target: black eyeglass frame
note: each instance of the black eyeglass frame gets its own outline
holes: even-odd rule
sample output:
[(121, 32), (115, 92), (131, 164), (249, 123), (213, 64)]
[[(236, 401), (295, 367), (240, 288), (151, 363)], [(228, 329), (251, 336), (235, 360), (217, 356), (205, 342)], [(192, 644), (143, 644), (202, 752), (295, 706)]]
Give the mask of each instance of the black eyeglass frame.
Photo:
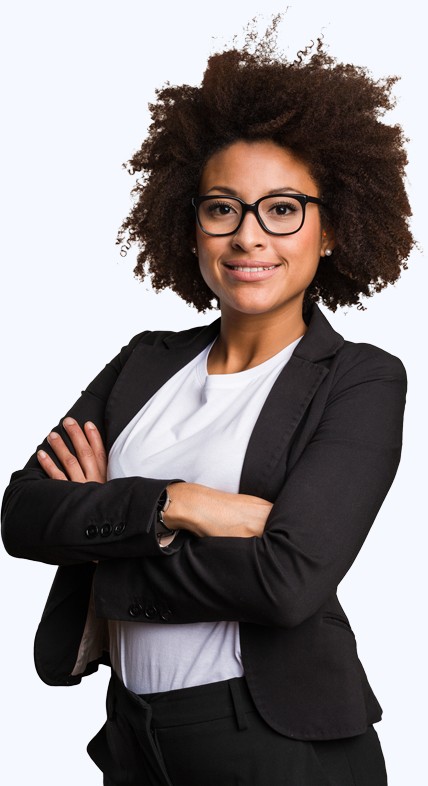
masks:
[[(210, 236), (220, 237), (229, 236), (235, 234), (241, 226), (247, 212), (252, 212), (255, 216), (261, 228), (269, 234), (279, 236), (293, 235), (302, 228), (305, 220), (306, 208), (307, 203), (314, 203), (320, 205), (324, 204), (320, 198), (309, 196), (304, 194), (284, 193), (276, 193), (263, 196), (253, 203), (247, 203), (238, 197), (223, 194), (213, 195), (204, 195), (192, 198), (192, 204), (195, 209), (197, 223), (202, 232)], [(258, 206), (264, 200), (277, 197), (291, 197), (299, 202), (302, 207), (302, 220), (299, 227), (291, 232), (275, 232), (267, 228), (262, 219), (259, 213)], [(207, 231), (202, 225), (199, 216), (198, 207), (205, 201), (218, 200), (222, 198), (239, 202), (242, 207), (242, 214), (238, 224), (232, 231), (221, 233), (215, 233)]]

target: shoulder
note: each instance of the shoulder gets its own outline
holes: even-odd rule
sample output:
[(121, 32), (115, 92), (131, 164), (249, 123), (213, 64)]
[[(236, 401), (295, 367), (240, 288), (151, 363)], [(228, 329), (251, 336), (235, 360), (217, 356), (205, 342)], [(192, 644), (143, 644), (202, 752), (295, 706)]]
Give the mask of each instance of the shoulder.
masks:
[(141, 345), (149, 345), (155, 347), (163, 344), (168, 347), (182, 347), (189, 346), (195, 343), (203, 345), (208, 343), (218, 334), (220, 327), (220, 319), (216, 319), (214, 322), (179, 331), (168, 330), (144, 331), (133, 338), (128, 346), (131, 347), (131, 351)]
[(130, 343), (134, 347), (141, 343), (155, 346), (164, 342), (168, 343), (171, 341), (175, 343), (176, 341), (186, 343), (191, 341), (195, 338), (199, 336), (201, 332), (206, 330), (209, 326), (205, 325), (206, 326), (198, 326), (188, 329), (179, 331), (167, 330), (143, 331), (132, 338)]
[[(368, 444), (375, 433), (389, 434), (390, 444), (401, 445), (401, 431), (407, 391), (407, 378), (404, 366), (399, 358), (372, 344), (345, 341), (337, 353), (330, 370), (326, 404), (331, 414), (331, 406), (338, 408), (342, 422), (346, 422), (349, 433), (353, 433), (356, 440), (364, 439)], [(370, 425), (365, 433), (363, 424)]]
[(406, 370), (401, 360), (396, 356), (377, 346), (367, 343), (358, 343), (345, 340), (342, 346), (337, 353), (337, 375), (353, 373), (356, 375), (363, 376), (369, 375), (370, 377), (389, 378), (403, 381), (405, 383), (407, 379)]
[(335, 383), (345, 378), (351, 385), (355, 381), (363, 381), (367, 379), (383, 379), (392, 378), (406, 382), (406, 371), (400, 359), (394, 355), (372, 344), (354, 342), (344, 339), (333, 327), (330, 322), (318, 306), (314, 305), (308, 323), (308, 329), (297, 349), (295, 354), (307, 361), (324, 364), (328, 369), (330, 384)]

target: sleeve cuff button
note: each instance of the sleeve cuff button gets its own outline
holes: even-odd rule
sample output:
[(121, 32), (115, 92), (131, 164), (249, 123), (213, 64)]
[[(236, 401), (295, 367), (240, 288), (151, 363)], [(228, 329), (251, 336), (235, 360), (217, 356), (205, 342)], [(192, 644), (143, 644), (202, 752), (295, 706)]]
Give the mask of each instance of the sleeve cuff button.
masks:
[(133, 604), (128, 608), (128, 612), (131, 617), (136, 617), (141, 615), (142, 613), (142, 607), (138, 604)]

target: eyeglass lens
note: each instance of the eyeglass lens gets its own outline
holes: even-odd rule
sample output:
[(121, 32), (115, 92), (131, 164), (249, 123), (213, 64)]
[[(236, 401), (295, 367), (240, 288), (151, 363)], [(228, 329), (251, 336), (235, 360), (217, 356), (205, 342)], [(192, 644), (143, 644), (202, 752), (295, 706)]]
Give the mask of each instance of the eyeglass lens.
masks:
[[(280, 197), (276, 196), (263, 198), (258, 205), (259, 216), (266, 227), (269, 231), (280, 234), (292, 233), (300, 228), (303, 218), (303, 206), (296, 198), (285, 195)], [(199, 220), (203, 229), (212, 234), (220, 234), (232, 232), (238, 227), (242, 216), (243, 208), (240, 202), (232, 198), (222, 196), (217, 199), (208, 199), (199, 204)]]

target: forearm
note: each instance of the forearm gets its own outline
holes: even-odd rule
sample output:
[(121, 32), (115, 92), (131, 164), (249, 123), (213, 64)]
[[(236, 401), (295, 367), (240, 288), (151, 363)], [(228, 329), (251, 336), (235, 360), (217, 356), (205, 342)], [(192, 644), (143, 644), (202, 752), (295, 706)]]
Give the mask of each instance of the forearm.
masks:
[(239, 538), (260, 537), (263, 533), (267, 519), (272, 507), (271, 503), (261, 498), (245, 494), (235, 494), (221, 491), (203, 485), (191, 483), (181, 483), (168, 486), (170, 503), (164, 515), (165, 524), (172, 530), (185, 530), (199, 537), (235, 537)]
[(4, 499), (2, 531), (5, 547), (11, 555), (53, 564), (69, 564), (114, 558), (126, 558), (160, 553), (155, 531), (158, 498), (169, 481), (136, 477), (112, 480), (106, 483), (76, 483), (43, 478), (38, 470), (25, 470), (14, 474)]
[[(271, 503), (247, 495), (229, 494), (195, 484), (178, 483), (167, 479), (156, 479), (137, 477), (113, 479), (105, 483), (47, 478), (44, 472), (31, 461), (26, 469), (14, 474), (5, 495), (3, 507), (3, 537), (6, 548), (11, 555), (56, 564), (72, 564), (86, 561), (159, 555), (157, 516), (158, 499), (168, 484), (172, 502), (165, 516), (166, 523), (174, 530), (186, 530), (201, 535), (248, 537), (261, 534), (271, 507)], [(168, 555), (181, 543), (167, 539), (162, 546), (169, 546)], [(52, 472), (62, 475), (51, 459)], [(77, 424), (68, 431), (76, 430), (83, 436)], [(43, 447), (50, 449), (50, 441), (45, 441)], [(81, 473), (82, 469), (78, 463), (75, 473)], [(62, 439), (55, 441), (65, 447)]]

